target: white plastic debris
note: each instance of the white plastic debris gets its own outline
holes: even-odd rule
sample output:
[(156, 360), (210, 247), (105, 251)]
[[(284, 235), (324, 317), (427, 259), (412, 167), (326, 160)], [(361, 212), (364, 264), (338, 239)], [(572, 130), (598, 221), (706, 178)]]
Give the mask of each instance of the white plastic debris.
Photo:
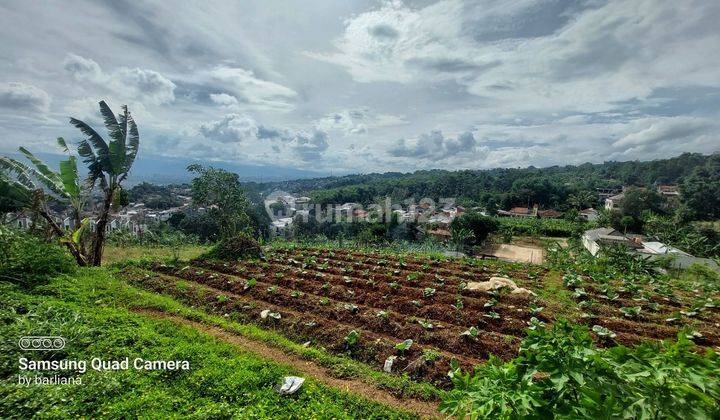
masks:
[(281, 395), (289, 395), (293, 394), (299, 390), (306, 379), (304, 378), (293, 376), (283, 377), (283, 383), (274, 389)]
[(392, 371), (392, 367), (395, 360), (396, 360), (396, 356), (392, 355), (387, 358), (385, 362), (384, 361), (383, 371), (389, 373)]
[(260, 315), (262, 319), (266, 319), (270, 313), (271, 311), (268, 309), (264, 309), (266, 310), (261, 311)]

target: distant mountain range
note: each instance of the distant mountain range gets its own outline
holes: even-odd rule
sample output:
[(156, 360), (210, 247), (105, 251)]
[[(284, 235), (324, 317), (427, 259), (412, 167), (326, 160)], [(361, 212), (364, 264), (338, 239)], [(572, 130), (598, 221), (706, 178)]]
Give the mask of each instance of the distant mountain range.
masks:
[[(259, 182), (261, 183), (310, 178), (323, 177), (331, 175), (327, 172), (302, 170), (272, 165), (257, 165), (210, 161), (187, 158), (174, 158), (141, 154), (133, 166), (132, 170), (127, 183), (129, 187), (142, 182), (148, 182), (156, 184), (171, 184), (187, 182), (192, 178), (186, 169), (189, 164), (198, 163), (224, 169), (238, 174), (242, 181)], [(53, 168), (57, 169), (59, 161), (65, 158), (64, 155), (45, 153), (36, 153), (36, 155), (47, 163)], [(2, 154), (24, 161), (22, 155), (15, 153)], [(80, 168), (81, 174), (84, 169)]]

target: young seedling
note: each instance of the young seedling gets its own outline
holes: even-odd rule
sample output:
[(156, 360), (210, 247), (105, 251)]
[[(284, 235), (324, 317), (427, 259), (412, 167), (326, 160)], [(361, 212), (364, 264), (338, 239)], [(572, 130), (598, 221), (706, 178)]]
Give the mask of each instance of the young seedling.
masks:
[(592, 327), (592, 331), (599, 337), (604, 338), (614, 339), (617, 335), (612, 331), (605, 327), (603, 327), (599, 325), (595, 325)]
[(378, 318), (386, 319), (386, 321), (389, 317), (389, 312), (384, 310), (381, 310), (377, 312), (376, 315)]
[(633, 306), (631, 307), (622, 307), (621, 306), (620, 311), (626, 318), (635, 319), (639, 317), (641, 311), (641, 307), (639, 306)]
[(496, 320), (501, 318), (500, 314), (499, 314), (496, 312), (492, 311), (482, 316), (492, 319), (496, 319)]
[(413, 343), (413, 339), (407, 339), (402, 342), (395, 345), (395, 349), (399, 351), (401, 355), (406, 351), (410, 349)]
[(428, 287), (424, 289), (423, 294), (424, 298), (429, 298), (435, 295), (436, 293), (436, 289)]
[(475, 339), (477, 338), (479, 334), (479, 330), (475, 327), (473, 326), (466, 330), (459, 335), (470, 338)]
[(532, 317), (528, 323), (529, 329), (531, 330), (535, 330), (539, 328), (544, 329), (546, 324), (542, 321), (535, 317)]
[(536, 315), (540, 313), (544, 308), (544, 307), (539, 306), (535, 303), (537, 302), (531, 302), (530, 305), (529, 304), (531, 314)]
[(249, 278), (245, 283), (243, 289), (244, 291), (248, 290), (256, 285), (257, 281), (255, 278)]
[(355, 347), (358, 343), (360, 338), (360, 334), (355, 330), (351, 330), (345, 338), (345, 341), (349, 349)]
[(347, 303), (345, 304), (344, 305), (344, 309), (352, 313), (352, 314), (356, 314), (359, 310), (358, 306), (353, 304)]
[(497, 305), (498, 303), (498, 302), (497, 298), (494, 298), (493, 296), (493, 298), (486, 302), (484, 305), (485, 308), (491, 308)]
[(439, 352), (433, 349), (426, 349), (424, 350), (423, 351), (423, 358), (426, 363), (432, 363), (440, 359), (441, 355)]
[(418, 322), (424, 329), (429, 330), (433, 329), (434, 327), (435, 326), (431, 323), (427, 321), (420, 319), (418, 319)]

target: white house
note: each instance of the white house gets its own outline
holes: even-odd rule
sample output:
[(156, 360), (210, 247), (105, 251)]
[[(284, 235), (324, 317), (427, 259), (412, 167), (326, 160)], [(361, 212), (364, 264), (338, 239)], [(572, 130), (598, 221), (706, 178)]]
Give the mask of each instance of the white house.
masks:
[(271, 237), (283, 237), (288, 238), (292, 233), (293, 218), (283, 218), (273, 221), (270, 225), (269, 233)]
[(605, 209), (610, 211), (615, 210), (619, 210), (623, 200), (625, 196), (624, 193), (622, 193), (615, 195), (605, 199)]
[(615, 229), (609, 228), (598, 228), (586, 231), (585, 231), (581, 238), (583, 246), (595, 257), (601, 249), (603, 244), (617, 243), (621, 243), (631, 247), (635, 244), (624, 235)]
[(580, 216), (586, 220), (589, 221), (593, 221), (597, 220), (599, 216), (599, 212), (593, 208), (588, 208), (580, 211)]

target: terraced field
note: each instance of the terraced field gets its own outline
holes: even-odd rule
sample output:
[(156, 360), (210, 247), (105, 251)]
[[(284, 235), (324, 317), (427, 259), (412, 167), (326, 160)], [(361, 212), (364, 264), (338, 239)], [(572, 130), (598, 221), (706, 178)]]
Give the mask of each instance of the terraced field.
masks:
[[(391, 370), (442, 385), (446, 384), (450, 360), (454, 359), (467, 369), (493, 355), (506, 359), (514, 358), (526, 328), (552, 322), (557, 315), (556, 302), (499, 291), (488, 293), (465, 288), (468, 282), (485, 281), (495, 276), (509, 277), (522, 286), (540, 292), (549, 274), (544, 268), (491, 261), (432, 258), (416, 256), (392, 256), (363, 252), (296, 248), (268, 250), (263, 258), (235, 263), (208, 261), (198, 261), (182, 266), (154, 264), (149, 271), (127, 271), (127, 276), (133, 283), (153, 291), (169, 295), (187, 304), (243, 322), (254, 323), (276, 330), (299, 342), (348, 355), (382, 369), (388, 359), (394, 360)], [(681, 301), (654, 296), (643, 302), (633, 301), (624, 290), (612, 299), (603, 298), (602, 292), (588, 284), (580, 293), (571, 283), (561, 291), (578, 302), (592, 298), (592, 305), (578, 304), (578, 322), (602, 326), (616, 333), (616, 342), (632, 343), (645, 339), (674, 337), (679, 330), (679, 324), (665, 321), (665, 317), (687, 308)], [(718, 313), (714, 309), (704, 311), (691, 321), (700, 334), (701, 345), (714, 346), (720, 343), (717, 332)], [(636, 317), (625, 317), (617, 308), (631, 304), (653, 307)], [(613, 343), (607, 336), (598, 340), (605, 346)]]

